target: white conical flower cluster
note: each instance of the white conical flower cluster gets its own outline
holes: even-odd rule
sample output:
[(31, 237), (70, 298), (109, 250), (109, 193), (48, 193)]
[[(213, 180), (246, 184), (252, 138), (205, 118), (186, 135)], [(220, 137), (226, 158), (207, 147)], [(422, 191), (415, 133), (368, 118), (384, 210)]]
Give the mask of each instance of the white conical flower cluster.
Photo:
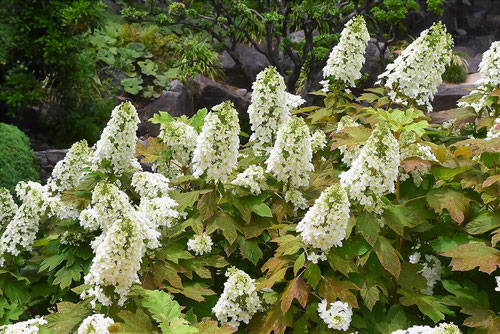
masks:
[(347, 189), (350, 197), (355, 200), (359, 200), (361, 205), (364, 205), (366, 210), (379, 213), (383, 211), (380, 197), (388, 193), (393, 193), (395, 190), (395, 182), (397, 181), (400, 158), (399, 145), (386, 123), (378, 123), (366, 143), (360, 151), (358, 157), (353, 161), (350, 169), (340, 174), (340, 181), (342, 186)]
[(139, 172), (134, 174), (132, 181), (132, 185), (141, 197), (139, 208), (139, 211), (152, 223), (153, 227), (164, 226), (170, 227), (176, 222), (180, 215), (178, 211), (174, 209), (179, 204), (168, 195), (169, 185), (169, 180), (164, 176), (157, 173)]
[(278, 180), (282, 182), (286, 188), (296, 188), (308, 186), (310, 177), (309, 172), (315, 170), (311, 162), (312, 158), (311, 138), (309, 130), (303, 119), (298, 117), (291, 117), (287, 123), (278, 131), (276, 143), (271, 151), (269, 158), (266, 161), (267, 167), (267, 171), (273, 174)]
[(436, 256), (427, 254), (425, 256), (425, 260), (421, 260), (421, 255), (418, 251), (410, 256), (409, 263), (419, 263), (424, 267), (418, 272), (427, 279), (427, 287), (421, 291), (422, 293), (428, 295), (433, 295), (433, 289), (437, 282), (441, 280), (441, 275), (443, 274), (444, 270), (439, 259)]
[(95, 146), (91, 162), (93, 170), (99, 170), (120, 175), (124, 173), (132, 173), (140, 169), (140, 165), (134, 157), (137, 138), (136, 137), (137, 126), (139, 119), (135, 108), (130, 102), (126, 102), (115, 107), (108, 122), (106, 127), (103, 131), (99, 140)]
[(95, 314), (85, 318), (81, 324), (78, 329), (77, 334), (110, 334), (108, 327), (114, 324), (114, 320), (101, 314)]
[(85, 277), (85, 284), (92, 285), (86, 292), (82, 293), (82, 298), (93, 296), (104, 305), (111, 306), (112, 298), (103, 291), (106, 286), (114, 286), (114, 292), (119, 295), (118, 305), (122, 305), (126, 299), (131, 285), (138, 280), (137, 271), (139, 270), (143, 255), (147, 248), (153, 249), (159, 246), (159, 240), (160, 234), (153, 223), (141, 212), (134, 209), (125, 193), (121, 191), (114, 185), (101, 182), (93, 190), (91, 206), (80, 213), (80, 223), (83, 227), (91, 230), (102, 229), (102, 233), (91, 244), (95, 254), (89, 273)]
[(42, 318), (32, 319), (26, 321), (14, 323), (14, 324), (0, 326), (0, 334), (37, 334), (39, 330), (39, 326), (47, 324), (46, 320)]
[(492, 91), (497, 88), (500, 88), (500, 40), (492, 43), (490, 47), (483, 55), (479, 68), (482, 78), (478, 81), (479, 87), (471, 92), (471, 94), (479, 94), (480, 98), (474, 102), (459, 102), (458, 107), (472, 107), (478, 114), (484, 108), (486, 107), (486, 101)]
[(192, 238), (193, 239), (188, 240), (187, 245), (188, 250), (194, 251), (196, 255), (202, 255), (206, 253), (210, 253), (212, 249), (212, 245), (213, 245), (210, 235), (209, 235), (205, 233), (200, 234), (202, 235), (197, 235)]
[[(357, 157), (362, 146), (360, 145), (355, 146), (353, 149), (348, 149), (346, 145), (343, 145), (338, 147), (343, 156), (341, 160), (349, 166), (350, 166), (353, 160)], [(350, 127), (355, 127), (361, 125), (354, 121), (350, 116), (346, 115), (341, 118), (337, 125), (337, 132), (339, 132), (345, 128)]]
[(315, 202), (314, 206), (310, 208), (304, 217), (297, 226), (296, 231), (301, 233), (301, 239), (307, 244), (324, 252), (335, 246), (342, 247), (342, 241), (346, 235), (346, 230), (350, 214), (349, 208), (350, 204), (346, 192), (340, 184), (334, 184), (322, 192), (320, 196)]
[(451, 60), (453, 41), (451, 35), (448, 34), (444, 25), (440, 22), (435, 24), (430, 28), (423, 31), (419, 37), (409, 45), (393, 63), (388, 65), (385, 72), (380, 75), (379, 79), (384, 82), (384, 86), (390, 89), (389, 96), (395, 103), (407, 104), (408, 100), (415, 102), (420, 105), (426, 105), (428, 110), (432, 110), (431, 102), (438, 86), (442, 83), (442, 75)]
[(16, 256), (20, 254), (21, 250), (31, 250), (37, 234), (39, 227), (40, 220), (45, 216), (49, 216), (54, 215), (54, 200), (50, 197), (46, 188), (35, 182), (20, 182), (16, 187), (17, 194), (22, 203), (8, 224), (0, 239), (0, 266), (3, 266), (4, 260), (4, 255), (7, 253)]
[(172, 158), (181, 166), (189, 166), (192, 158), (192, 154), (196, 146), (197, 138), (198, 134), (192, 126), (180, 121), (173, 121), (166, 124), (167, 125), (162, 124), (159, 138), (169, 146), (172, 152)]
[(193, 154), (192, 167), (194, 176), (199, 177), (206, 172), (207, 181), (219, 181), (226, 182), (229, 176), (236, 167), (239, 147), (239, 135), (240, 129), (237, 112), (234, 108), (232, 102), (226, 101), (212, 108), (213, 111), (206, 116), (202, 131), (197, 139), (197, 144)]
[[(323, 78), (333, 77), (334, 81), (341, 82), (347, 86), (355, 87), (355, 81), (361, 78), (361, 69), (365, 61), (364, 56), (367, 44), (370, 38), (363, 16), (356, 16), (347, 22), (341, 34), (339, 43), (335, 46), (330, 54), (326, 65), (323, 70)], [(328, 81), (325, 81), (325, 90), (327, 89)]]
[(325, 147), (327, 142), (326, 135), (323, 131), (319, 130), (317, 130), (312, 134), (311, 139), (311, 146), (313, 153), (315, 153), (321, 150)]
[(262, 189), (265, 185), (265, 181), (264, 170), (261, 166), (251, 165), (243, 172), (238, 174), (235, 179), (231, 183), (231, 184), (247, 188), (254, 194), (257, 195), (261, 193)]
[(288, 121), (291, 111), (306, 102), (300, 96), (296, 96), (286, 92), (286, 88), (283, 77), (277, 71), (275, 67), (269, 66), (258, 74), (256, 80), (252, 86), (253, 91), (250, 105), (248, 111), (251, 128), (253, 132), (250, 138), (250, 142), (253, 142), (253, 148), (255, 152), (261, 154), (270, 152), (276, 139), (276, 134), (279, 128)]
[(441, 323), (435, 327), (425, 326), (414, 326), (409, 328), (405, 330), (397, 330), (392, 332), (391, 334), (460, 334), (462, 333), (458, 327), (452, 323)]
[(63, 160), (59, 161), (54, 168), (51, 176), (47, 183), (50, 192), (54, 194), (60, 194), (67, 190), (71, 189), (77, 186), (81, 177), (85, 173), (81, 170), (90, 163), (91, 154), (91, 150), (85, 140), (83, 140), (73, 144), (67, 153)]
[(254, 280), (247, 274), (241, 270), (231, 267), (226, 273), (228, 279), (224, 284), (224, 289), (223, 293), (212, 310), (215, 314), (218, 320), (223, 323), (227, 323), (235, 327), (239, 327), (241, 321), (248, 324), (254, 314), (261, 309), (261, 303), (254, 284)]
[(318, 304), (318, 309), (319, 317), (327, 324), (328, 328), (340, 330), (347, 331), (350, 325), (352, 318), (353, 313), (351, 308), (347, 303), (339, 301), (334, 302), (330, 303), (330, 307), (328, 309), (328, 303), (326, 299), (323, 299), (321, 303)]
[(0, 227), (1, 227), (10, 221), (14, 216), (18, 209), (18, 207), (9, 191), (5, 188), (0, 187)]
[[(110, 227), (108, 231), (96, 239), (92, 244), (95, 254), (93, 261), (88, 274), (84, 278), (85, 284), (92, 286), (80, 296), (83, 298), (88, 297), (94, 297), (104, 305), (109, 306), (113, 303), (112, 298), (103, 290), (108, 286), (113, 286), (115, 293), (119, 295), (118, 305), (122, 305), (126, 300), (131, 287), (133, 283), (139, 282), (138, 274), (143, 256), (146, 250), (144, 241), (143, 228), (142, 224), (136, 220), (132, 219), (127, 215), (115, 221)], [(93, 306), (96, 300), (93, 300)]]

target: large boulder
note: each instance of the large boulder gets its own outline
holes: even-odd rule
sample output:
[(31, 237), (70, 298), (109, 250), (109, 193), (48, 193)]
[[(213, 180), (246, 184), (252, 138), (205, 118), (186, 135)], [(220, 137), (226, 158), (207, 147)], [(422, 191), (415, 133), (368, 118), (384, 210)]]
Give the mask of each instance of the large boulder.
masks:
[(160, 128), (158, 124), (153, 124), (148, 121), (154, 114), (160, 111), (168, 112), (171, 116), (176, 117), (183, 115), (190, 117), (194, 115), (193, 98), (189, 93), (185, 85), (176, 80), (171, 83), (171, 89), (168, 91), (163, 91), (161, 97), (152, 102), (145, 107), (143, 112), (140, 116), (141, 124), (139, 127), (139, 135), (147, 134), (154, 137), (159, 136)]
[(42, 176), (42, 181), (46, 181), (50, 176), (55, 166), (58, 162), (64, 158), (68, 151), (68, 149), (48, 149), (50, 150), (37, 151), (33, 153), (40, 158), (39, 162), (44, 172)]
[[(362, 82), (359, 88), (367, 88), (372, 87), (377, 80), (378, 75), (380, 75), (384, 69), (381, 67), (380, 58), (380, 51), (383, 47), (383, 43), (379, 42), (374, 38), (371, 38), (368, 43), (366, 48), (365, 55), (365, 62), (360, 72), (367, 75), (367, 79)], [(388, 46), (384, 51), (383, 59), (387, 59), (391, 57)]]
[(192, 80), (193, 92), (194, 110), (205, 108), (210, 109), (214, 106), (228, 100), (232, 101), (239, 114), (240, 122), (243, 129), (247, 123), (248, 125), (248, 117), (247, 110), (250, 104), (249, 94), (243, 94), (243, 91), (233, 87), (217, 83), (202, 75), (199, 75)]
[[(226, 50), (221, 54), (220, 59), (222, 69), (225, 75), (225, 81), (230, 85), (250, 89), (253, 82), (259, 72), (266, 68), (270, 64), (266, 56), (259, 52), (254, 48), (249, 46), (238, 44), (235, 49), (235, 52), (238, 56), (241, 62), (241, 68), (237, 66), (235, 62)], [(250, 77), (249, 79), (244, 73), (247, 73)]]

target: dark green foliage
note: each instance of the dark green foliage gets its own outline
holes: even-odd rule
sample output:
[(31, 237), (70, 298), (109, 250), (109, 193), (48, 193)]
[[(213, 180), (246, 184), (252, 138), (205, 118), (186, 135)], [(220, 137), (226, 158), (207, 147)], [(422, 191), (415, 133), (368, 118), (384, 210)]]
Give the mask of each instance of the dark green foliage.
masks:
[(28, 137), (15, 126), (2, 123), (0, 123), (0, 187), (6, 187), (13, 195), (15, 192), (15, 186), (20, 181), (40, 181), (40, 176), (37, 160), (32, 151)]
[(467, 75), (463, 67), (458, 65), (453, 64), (448, 66), (447, 66), (445, 71), (442, 76), (443, 80), (449, 83), (454, 83), (456, 84), (461, 83), (465, 81), (467, 77)]

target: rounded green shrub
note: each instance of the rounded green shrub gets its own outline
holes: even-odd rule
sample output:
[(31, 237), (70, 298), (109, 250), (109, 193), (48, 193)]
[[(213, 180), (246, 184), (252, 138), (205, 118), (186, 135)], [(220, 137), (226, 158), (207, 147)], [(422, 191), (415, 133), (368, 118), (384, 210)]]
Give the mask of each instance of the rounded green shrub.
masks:
[(37, 158), (33, 153), (30, 144), (29, 138), (20, 130), (16, 126), (0, 123), (0, 187), (4, 187), (14, 194), (16, 184), (20, 181), (40, 181), (40, 176)]
[(454, 64), (450, 64), (452, 65), (447, 66), (445, 71), (442, 76), (442, 77), (445, 82), (458, 84), (463, 82), (467, 79), (467, 74), (463, 66), (458, 65)]

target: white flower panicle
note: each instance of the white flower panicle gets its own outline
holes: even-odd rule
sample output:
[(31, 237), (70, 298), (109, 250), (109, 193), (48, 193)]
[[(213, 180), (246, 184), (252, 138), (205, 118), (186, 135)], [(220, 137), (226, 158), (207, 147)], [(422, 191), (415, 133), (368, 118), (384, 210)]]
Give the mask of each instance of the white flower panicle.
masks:
[(243, 172), (238, 174), (235, 179), (231, 183), (231, 184), (247, 188), (254, 194), (257, 195), (261, 193), (262, 189), (265, 185), (264, 169), (260, 166), (255, 165), (251, 165)]
[(250, 105), (248, 111), (251, 128), (253, 132), (249, 141), (254, 143), (253, 148), (255, 152), (260, 154), (270, 152), (276, 139), (276, 134), (279, 128), (288, 121), (291, 111), (306, 102), (301, 97), (287, 93), (283, 77), (277, 71), (275, 67), (269, 66), (258, 74), (255, 81), (252, 86), (253, 91)]
[(327, 324), (328, 328), (340, 330), (347, 331), (350, 325), (352, 318), (353, 313), (351, 307), (346, 303), (339, 301), (333, 302), (328, 305), (327, 299), (323, 299), (321, 303), (318, 304), (318, 309), (319, 317)]
[(95, 314), (85, 318), (81, 324), (78, 329), (78, 334), (110, 334), (108, 327), (114, 324), (114, 320), (101, 314)]
[(301, 233), (301, 239), (307, 244), (324, 252), (335, 246), (342, 247), (342, 239), (345, 239), (347, 226), (350, 215), (350, 205), (347, 194), (340, 184), (334, 184), (322, 192), (320, 196), (315, 202), (314, 206), (310, 208), (304, 217), (297, 226), (296, 231)]
[(284, 197), (285, 201), (292, 204), (294, 208), (294, 211), (297, 211), (299, 209), (306, 209), (309, 207), (307, 203), (307, 201), (299, 190), (295, 189), (289, 189), (285, 192)]
[(311, 139), (311, 146), (313, 153), (315, 153), (321, 150), (325, 147), (327, 142), (326, 135), (323, 131), (319, 130), (317, 130), (312, 134)]
[(5, 224), (9, 222), (14, 216), (18, 209), (18, 207), (9, 191), (5, 188), (0, 187), (0, 227)]
[(192, 158), (192, 154), (196, 146), (198, 134), (192, 126), (180, 121), (173, 121), (166, 124), (167, 125), (162, 124), (159, 138), (169, 146), (172, 152), (172, 158), (178, 162), (180, 166), (189, 166)]
[(26, 321), (20, 322), (13, 324), (0, 326), (0, 334), (37, 334), (39, 330), (39, 326), (47, 324), (46, 320), (42, 318), (38, 318), (36, 319), (31, 319)]
[(239, 147), (239, 136), (240, 129), (237, 112), (234, 108), (232, 102), (226, 101), (212, 108), (213, 111), (206, 116), (202, 131), (198, 137), (196, 147), (193, 154), (192, 167), (194, 176), (199, 177), (206, 172), (207, 177), (207, 181), (219, 181), (226, 182), (229, 176), (236, 167)]
[(309, 130), (303, 119), (298, 117), (291, 117), (287, 123), (278, 131), (276, 143), (271, 151), (269, 158), (266, 160), (267, 172), (271, 172), (278, 180), (282, 182), (286, 188), (296, 188), (308, 186), (310, 177), (308, 173), (314, 170), (313, 166), (311, 162), (312, 158), (311, 138)]
[[(350, 166), (353, 160), (357, 157), (362, 146), (358, 145), (352, 149), (348, 149), (346, 145), (343, 145), (338, 147), (338, 148), (343, 156), (341, 160), (349, 166)], [(337, 125), (337, 133), (348, 127), (355, 127), (360, 125), (354, 120), (349, 116), (347, 115), (341, 118)]]
[(492, 127), (488, 130), (486, 140), (492, 140), (490, 139), (500, 138), (500, 117), (497, 117)]
[(442, 82), (442, 75), (451, 60), (453, 41), (451, 35), (447, 33), (444, 25), (440, 22), (435, 24), (430, 28), (422, 32), (418, 38), (409, 45), (393, 63), (388, 65), (385, 72), (379, 76), (380, 81), (384, 81), (384, 86), (390, 89), (389, 96), (394, 103), (407, 104), (410, 100), (415, 102), (420, 105), (426, 105), (429, 111), (432, 110), (431, 103), (438, 87)]
[(169, 185), (170, 181), (163, 175), (158, 173), (144, 172), (138, 172), (133, 175), (132, 180), (132, 185), (136, 191), (142, 198), (153, 199), (159, 197), (168, 196), (168, 191), (172, 189)]
[[(137, 273), (140, 267), (146, 248), (141, 223), (126, 216), (115, 221), (106, 233), (104, 233), (92, 243), (95, 254), (93, 261), (88, 274), (84, 278), (85, 284), (93, 286), (81, 294), (81, 298), (94, 297), (101, 303), (106, 306), (112, 305), (112, 297), (104, 292), (104, 288), (110, 286), (114, 286), (114, 292), (119, 295), (118, 305), (122, 305), (126, 300), (132, 284), (139, 281)], [(95, 299), (92, 304), (95, 306)]]
[(136, 137), (137, 126), (139, 119), (135, 108), (130, 102), (126, 102), (115, 107), (108, 122), (106, 127), (103, 131), (99, 140), (95, 145), (93, 154), (91, 158), (92, 170), (100, 170), (118, 175), (125, 173), (132, 173), (141, 169), (140, 165), (134, 157), (137, 138)]
[(213, 245), (210, 235), (209, 235), (205, 233), (200, 234), (202, 235), (197, 235), (192, 238), (187, 242), (187, 246), (188, 250), (194, 251), (196, 255), (202, 255), (206, 253), (210, 253), (212, 249), (212, 245)]
[(38, 183), (29, 181), (25, 182), (21, 181), (16, 187), (17, 194), (23, 203), (18, 209), (6, 228), (0, 239), (0, 266), (3, 266), (4, 260), (4, 255), (8, 253), (14, 256), (20, 255), (21, 250), (30, 251), (35, 240), (39, 227), (40, 220), (45, 216), (50, 216), (54, 214), (52, 208), (54, 206), (46, 188)]
[[(323, 72), (323, 78), (333, 77), (334, 80), (341, 82), (347, 86), (355, 87), (355, 81), (361, 78), (361, 69), (365, 61), (364, 56), (367, 44), (370, 38), (363, 16), (356, 16), (347, 22), (341, 34), (339, 43), (335, 46), (330, 54)], [(324, 85), (326, 90), (328, 80)]]
[(80, 213), (80, 225), (85, 228), (92, 231), (96, 230), (100, 228), (105, 232), (110, 228), (113, 223), (125, 214), (133, 210), (128, 197), (128, 196), (115, 185), (104, 182), (101, 182), (97, 184), (92, 193), (92, 198), (91, 205)]
[(418, 272), (427, 279), (427, 288), (422, 291), (423, 294), (429, 295), (433, 295), (433, 289), (437, 282), (441, 280), (441, 276), (444, 271), (440, 261), (436, 256), (432, 255), (425, 255), (425, 262), (421, 263), (423, 265), (423, 269)]
[(492, 43), (490, 47), (483, 55), (482, 60), (479, 66), (480, 73), (482, 74), (483, 78), (481, 82), (483, 84), (487, 84), (496, 87), (500, 87), (500, 40)]
[(442, 323), (435, 327), (425, 326), (413, 326), (405, 330), (397, 330), (392, 332), (391, 334), (460, 334), (462, 333), (458, 327), (452, 323)]
[(63, 160), (59, 161), (55, 166), (52, 172), (51, 178), (48, 180), (47, 185), (51, 193), (56, 194), (60, 194), (67, 190), (71, 189), (77, 186), (81, 177), (85, 173), (81, 170), (90, 163), (91, 153), (92, 152), (85, 140), (83, 140), (73, 144), (67, 153)]
[(495, 289), (495, 291), (499, 291), (500, 293), (500, 276), (497, 276), (495, 277), (497, 286)]
[(383, 210), (380, 197), (388, 193), (393, 193), (395, 189), (400, 161), (399, 145), (386, 123), (378, 123), (366, 143), (360, 151), (358, 157), (353, 161), (350, 170), (340, 173), (340, 181), (342, 186), (348, 190), (350, 198), (359, 201), (361, 205), (364, 205), (366, 210), (381, 214)]
[(227, 323), (238, 328), (241, 322), (248, 324), (254, 314), (261, 309), (261, 303), (254, 284), (254, 280), (247, 274), (241, 270), (231, 267), (226, 273), (228, 279), (224, 284), (224, 290), (221, 296), (212, 310), (215, 314), (218, 320), (223, 323)]
[(486, 106), (487, 99), (492, 91), (500, 87), (500, 40), (492, 43), (490, 47), (483, 55), (479, 68), (482, 78), (478, 81), (479, 87), (472, 91), (470, 95), (479, 94), (479, 99), (475, 101), (464, 101), (458, 102), (458, 107), (471, 107), (479, 114)]

